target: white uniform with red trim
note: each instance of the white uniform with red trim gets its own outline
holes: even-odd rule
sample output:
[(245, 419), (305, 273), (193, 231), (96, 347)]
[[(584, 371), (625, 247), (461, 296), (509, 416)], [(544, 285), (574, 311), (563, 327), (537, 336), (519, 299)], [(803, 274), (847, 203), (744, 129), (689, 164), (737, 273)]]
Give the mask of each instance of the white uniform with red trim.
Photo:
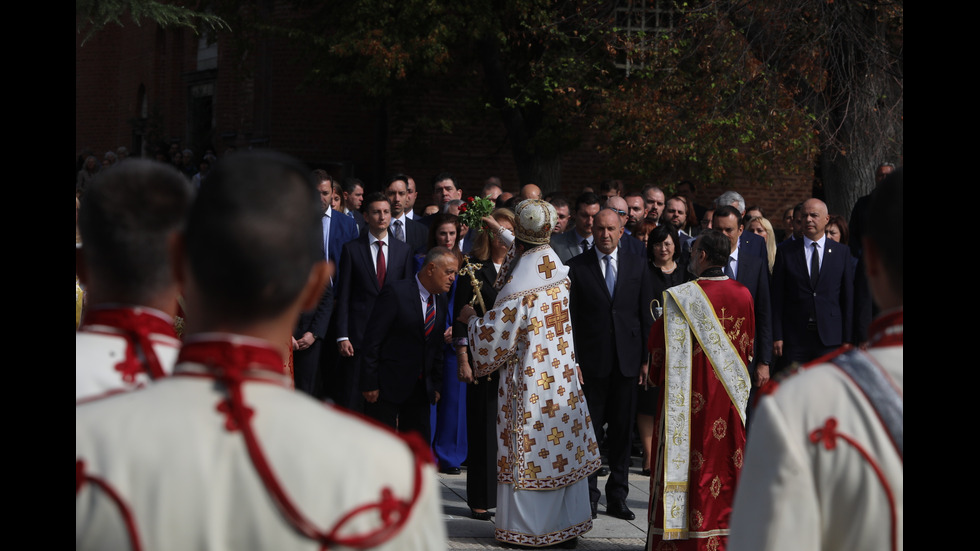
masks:
[[(751, 424), (744, 463), (734, 505), (728, 550), (818, 550), (853, 551), (903, 549), (903, 461), (888, 431), (862, 390), (840, 369), (828, 362), (807, 367), (779, 384), (770, 395), (761, 397)], [(903, 312), (899, 310), (881, 315), (871, 326), (872, 346), (867, 352), (900, 397), (903, 391)]]
[(415, 448), (389, 431), (291, 390), (278, 352), (263, 341), (232, 335), (203, 335), (187, 340), (174, 374), (138, 392), (123, 393), (76, 406), (76, 549), (229, 550), (351, 549), (343, 539), (353, 546), (392, 550), (437, 550), (447, 548), (434, 466)]
[[(151, 381), (152, 377), (140, 352), (129, 350), (132, 340), (126, 335), (130, 329), (127, 321), (140, 318), (151, 321), (145, 324), (149, 340), (164, 375), (168, 375), (172, 372), (180, 347), (180, 343), (173, 331), (173, 320), (166, 313), (147, 307), (93, 307), (86, 315), (83, 325), (76, 333), (76, 401), (95, 398), (104, 395), (141, 388)], [(115, 313), (127, 313), (132, 315), (114, 316)], [(111, 317), (99, 317), (107, 312)]]

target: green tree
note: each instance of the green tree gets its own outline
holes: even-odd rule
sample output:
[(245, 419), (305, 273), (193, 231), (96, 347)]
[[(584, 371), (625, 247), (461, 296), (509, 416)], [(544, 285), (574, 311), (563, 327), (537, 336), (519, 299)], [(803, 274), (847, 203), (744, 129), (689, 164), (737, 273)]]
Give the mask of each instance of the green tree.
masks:
[(83, 36), (83, 44), (95, 33), (112, 23), (122, 26), (127, 16), (139, 26), (145, 19), (165, 27), (176, 26), (189, 28), (196, 31), (200, 29), (219, 30), (231, 30), (224, 20), (215, 15), (193, 10), (181, 5), (150, 0), (76, 0), (76, 34)]

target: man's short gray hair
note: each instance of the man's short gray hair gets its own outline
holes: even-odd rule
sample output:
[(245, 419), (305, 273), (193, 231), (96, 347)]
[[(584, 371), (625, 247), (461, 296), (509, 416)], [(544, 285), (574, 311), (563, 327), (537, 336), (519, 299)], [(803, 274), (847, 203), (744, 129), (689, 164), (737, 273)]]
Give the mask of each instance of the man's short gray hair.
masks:
[(744, 215), (746, 207), (745, 200), (738, 192), (732, 191), (726, 191), (715, 200), (715, 207), (729, 206), (733, 206), (739, 210), (740, 214)]

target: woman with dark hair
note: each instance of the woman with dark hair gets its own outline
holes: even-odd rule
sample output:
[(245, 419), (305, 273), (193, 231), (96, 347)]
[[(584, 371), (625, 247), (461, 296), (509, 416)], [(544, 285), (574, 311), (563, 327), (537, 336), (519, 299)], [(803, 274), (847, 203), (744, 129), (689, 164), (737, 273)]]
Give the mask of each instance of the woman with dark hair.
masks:
[(836, 215), (830, 215), (829, 220), (826, 226), (825, 232), (828, 238), (845, 245), (849, 245), (849, 229), (847, 221), (843, 216), (834, 214)]
[[(468, 448), (466, 494), (472, 517), (479, 520), (490, 520), (491, 514), (488, 510), (496, 507), (497, 466), (496, 419), (498, 411), (497, 395), (499, 379), (499, 370), (477, 381), (473, 378), (466, 323), (458, 322), (453, 325), (453, 339), (459, 366), (458, 379), (468, 382), (466, 396)], [(480, 316), (495, 303), (497, 294), (494, 283), (513, 239), (514, 213), (507, 209), (495, 209), (487, 222), (491, 229), (477, 234), (470, 259), (459, 274), (455, 302), (454, 318), (464, 305), (472, 303)], [(452, 377), (451, 372), (446, 372), (443, 379)], [(510, 233), (505, 238), (504, 230)]]
[[(437, 320), (436, 329), (443, 331), (445, 340), (443, 355), (443, 378), (439, 401), (431, 407), (432, 449), (437, 460), (440, 471), (446, 474), (459, 474), (461, 465), (467, 456), (466, 407), (466, 397), (465, 384), (451, 375), (457, 372), (457, 361), (452, 342), (452, 334), (454, 303), (458, 279), (448, 293), (448, 317), (440, 323)], [(457, 268), (461, 267), (466, 259), (458, 249), (459, 221), (456, 215), (441, 213), (433, 217), (429, 230), (426, 251), (438, 246), (449, 248), (457, 258)], [(420, 270), (424, 261), (424, 255), (416, 255), (416, 273)]]
[[(651, 305), (656, 320), (660, 315), (659, 310), (662, 306), (664, 290), (688, 281), (694, 278), (687, 272), (687, 256), (682, 253), (678, 233), (671, 224), (664, 224), (654, 228), (647, 237), (647, 253), (649, 266), (652, 272), (653, 294), (657, 301), (656, 306)], [(638, 393), (637, 410), (637, 425), (644, 449), (642, 474), (649, 476), (654, 428), (654, 417), (657, 407), (657, 389), (644, 384)]]

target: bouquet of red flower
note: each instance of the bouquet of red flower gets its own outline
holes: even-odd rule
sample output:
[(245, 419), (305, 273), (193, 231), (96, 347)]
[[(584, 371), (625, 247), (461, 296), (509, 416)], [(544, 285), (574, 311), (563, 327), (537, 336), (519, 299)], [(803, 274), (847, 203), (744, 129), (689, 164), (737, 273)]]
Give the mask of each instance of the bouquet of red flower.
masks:
[(482, 218), (489, 216), (495, 206), (494, 201), (484, 197), (468, 197), (467, 202), (460, 206), (459, 218), (461, 222), (470, 228), (475, 228), (481, 233), (489, 229)]

